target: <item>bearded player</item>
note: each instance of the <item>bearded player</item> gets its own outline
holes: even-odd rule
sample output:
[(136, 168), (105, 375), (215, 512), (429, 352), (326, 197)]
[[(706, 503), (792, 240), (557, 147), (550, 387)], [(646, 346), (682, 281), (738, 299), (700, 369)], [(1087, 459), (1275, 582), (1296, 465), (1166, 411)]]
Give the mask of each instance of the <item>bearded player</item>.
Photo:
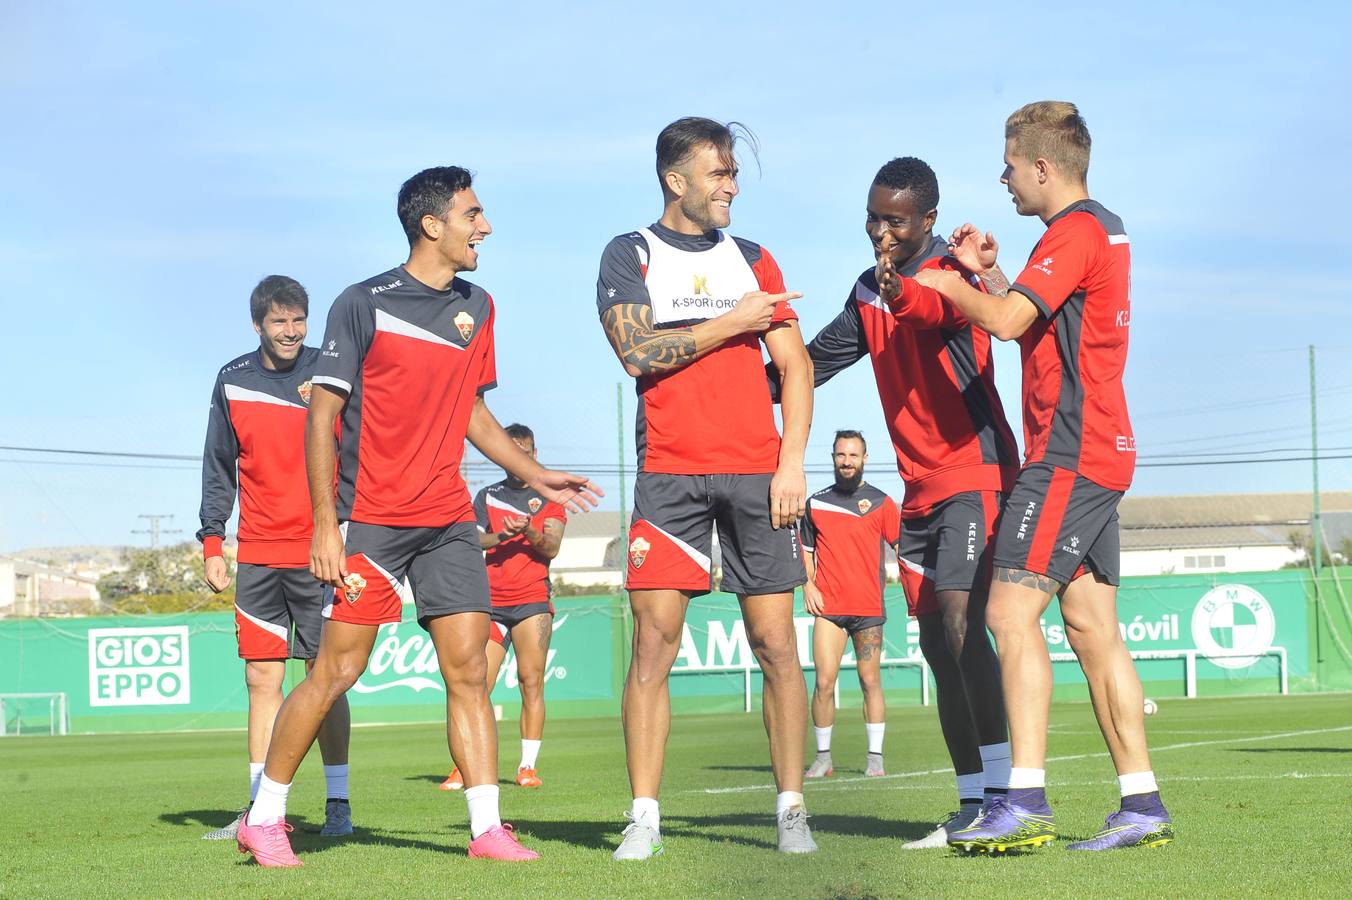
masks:
[(868, 355), (906, 490), (901, 509), (900, 570), (910, 614), (917, 617), (921, 650), (935, 677), (940, 723), (955, 772), (959, 809), (929, 834), (903, 845), (907, 849), (943, 848), (951, 832), (971, 824), (985, 801), (1006, 792), (1010, 757), (997, 661), (985, 628), (984, 612), (989, 574), (988, 546), (1003, 498), (1017, 471), (1017, 448), (995, 388), (990, 336), (914, 277), (927, 270), (959, 271), (959, 263), (946, 256), (946, 243), (931, 232), (938, 215), (939, 187), (932, 169), (920, 159), (905, 157), (891, 160), (878, 171), (867, 196), (866, 229), (876, 263), (859, 276), (842, 311), (809, 345), (818, 385)]
[[(291, 781), (328, 709), (364, 672), (380, 625), (402, 620), (402, 584), (407, 578), (419, 623), (431, 636), (447, 691), (447, 734), (452, 756), (466, 778), (470, 825), (469, 857), (519, 861), (537, 858), (499, 818), (496, 727), (487, 692), (484, 649), (489, 634), (489, 588), (470, 497), (459, 469), (465, 441), (553, 501), (577, 506), (594, 499), (596, 488), (583, 477), (543, 469), (514, 443), (486, 406), (483, 395), (496, 384), (493, 300), (483, 289), (457, 276), (476, 269), (480, 244), (492, 231), (465, 168), (449, 166), (424, 170), (403, 183), (398, 196), (398, 215), (411, 248), (406, 263), (345, 289), (330, 310), (307, 423), (306, 455), (315, 531), (310, 552), (312, 573), (337, 589), (329, 601), (318, 657), (309, 677), (292, 691), (278, 715), (257, 800), (239, 830), (239, 847), (265, 866), (299, 866), (289, 843), (285, 812)], [(342, 425), (341, 454), (333, 439), (335, 421)], [(339, 473), (336, 497), (332, 480), (336, 459)]]
[[(282, 703), (287, 657), (303, 659), (308, 670), (319, 649), (323, 605), (330, 591), (309, 572), (308, 559), (312, 526), (308, 494), (304, 487), (304, 424), (320, 350), (304, 346), (308, 314), (308, 295), (299, 281), (275, 274), (261, 280), (250, 295), (250, 312), (259, 347), (222, 367), (214, 387), (204, 451), (200, 517), (206, 582), (218, 594), (231, 584), (221, 546), (237, 494), (240, 506), (235, 604), (236, 634), (248, 692), (247, 745), (249, 760), (249, 804), (255, 801), (277, 712)], [(349, 709), (345, 695), (336, 700), (318, 733), (326, 783), (326, 818), (320, 834), (333, 836), (352, 834), (348, 786)], [(206, 840), (235, 840), (247, 806), (226, 826), (203, 835)]]
[[(492, 624), (487, 649), (487, 683), (490, 693), (509, 649), (515, 646), (515, 669), (522, 702), (520, 717), (521, 755), (515, 778), (517, 785), (530, 788), (543, 786), (536, 768), (542, 741), (545, 716), (544, 681), (554, 616), (549, 575), (549, 563), (559, 553), (568, 515), (562, 505), (549, 500), (509, 471), (505, 479), (480, 490), (474, 498), (474, 510), (487, 565), (492, 609)], [(531, 459), (538, 458), (534, 434), (527, 426), (513, 423), (504, 430)], [(456, 768), (441, 785), (442, 790), (460, 790), (465, 782)]]
[(1075, 104), (1046, 100), (1021, 107), (1006, 120), (1003, 182), (1019, 214), (1041, 218), (1047, 228), (1012, 286), (997, 267), (998, 244), (969, 223), (953, 233), (954, 253), (981, 277), (985, 292), (953, 273), (937, 271), (920, 275), (974, 323), (1001, 340), (1017, 340), (1023, 360), (1023, 419), (1026, 455), (995, 541), (989, 622), (999, 650), (1013, 755), (1010, 790), (971, 827), (950, 836), (950, 844), (969, 850), (999, 851), (1048, 843), (1057, 833), (1045, 790), (1046, 739), (1053, 681), (1051, 663), (1039, 620), (1054, 596), (1058, 597), (1070, 642), (1084, 672), (1099, 725), (1119, 778), (1120, 806), (1097, 835), (1068, 848), (1087, 851), (1161, 845), (1174, 839), (1174, 825), (1160, 798), (1147, 747), (1141, 682), (1119, 630), (1115, 601), (1120, 569), (1118, 505), (1134, 474), (1136, 448), (1123, 387), (1130, 318), (1130, 243), (1120, 218), (1089, 197), (1086, 183), (1092, 138)]
[[(795, 527), (804, 510), (806, 487), (802, 464), (812, 410), (811, 366), (793, 313), (780, 269), (765, 247), (724, 233), (738, 189), (734, 128), (705, 118), (683, 118), (665, 127), (657, 139), (657, 172), (665, 204), (658, 223), (614, 238), (602, 253), (597, 303), (605, 332), (626, 373), (636, 379), (638, 468), (626, 581), (635, 622), (632, 659), (623, 695), (623, 720), (633, 804), (615, 859), (642, 860), (662, 852), (658, 796), (671, 717), (667, 677), (677, 654), (688, 602), (712, 589), (712, 532), (717, 526), (723, 557), (722, 589), (738, 596), (750, 646), (764, 674), (763, 709), (777, 791), (778, 849), (794, 854), (815, 851), (802, 799), (806, 696), (793, 625), (793, 591), (806, 580)], [(763, 368), (762, 344), (783, 373), (783, 440), (778, 432)]]
[(834, 771), (830, 748), (835, 716), (835, 689), (846, 641), (853, 641), (858, 679), (862, 690), (867, 748), (865, 776), (884, 776), (883, 753), (885, 706), (880, 670), (886, 614), (884, 605), (887, 553), (899, 541), (900, 521), (896, 503), (882, 491), (862, 481), (867, 457), (866, 441), (858, 431), (844, 430), (836, 432), (832, 455), (835, 484), (813, 494), (807, 501), (807, 512), (802, 522), (802, 546), (808, 579), (803, 588), (805, 610), (815, 617), (813, 635), (813, 660), (817, 677), (811, 707), (818, 755), (804, 775), (809, 778), (830, 777)]

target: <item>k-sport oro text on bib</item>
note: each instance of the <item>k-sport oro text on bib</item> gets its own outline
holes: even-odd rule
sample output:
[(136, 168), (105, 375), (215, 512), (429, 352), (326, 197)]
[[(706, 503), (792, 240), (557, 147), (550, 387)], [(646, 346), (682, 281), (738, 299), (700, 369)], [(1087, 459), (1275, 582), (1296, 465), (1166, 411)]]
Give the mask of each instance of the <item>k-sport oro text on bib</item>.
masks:
[(755, 275), (735, 241), (720, 233), (718, 243), (709, 250), (695, 252), (682, 250), (662, 241), (647, 227), (639, 230), (647, 243), (645, 284), (649, 293), (655, 326), (710, 319), (728, 312), (746, 293), (761, 289)]

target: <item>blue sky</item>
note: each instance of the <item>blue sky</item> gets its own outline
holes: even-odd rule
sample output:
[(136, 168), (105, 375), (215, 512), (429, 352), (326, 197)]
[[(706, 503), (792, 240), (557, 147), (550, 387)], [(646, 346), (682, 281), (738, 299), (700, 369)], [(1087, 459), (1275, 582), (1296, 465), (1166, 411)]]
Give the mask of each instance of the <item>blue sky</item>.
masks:
[[(779, 259), (809, 337), (836, 314), (870, 253), (862, 228), (865, 191), (878, 165), (899, 154), (926, 158), (941, 179), (940, 232), (970, 220), (996, 232), (1006, 268), (1016, 271), (1040, 233), (1040, 223), (1017, 217), (998, 181), (1004, 116), (1031, 99), (1073, 99), (1095, 138), (1090, 191), (1126, 221), (1135, 268), (1128, 389), (1143, 465), (1168, 453), (1308, 448), (1307, 344), (1319, 347), (1322, 446), (1352, 448), (1352, 331), (1344, 225), (1352, 200), (1345, 154), (1352, 137), (1345, 101), (1352, 74), (1343, 41), (1352, 17), (1340, 4), (1121, 4), (1054, 20), (1012, 4), (900, 5), (750, 3), (700, 7), (611, 3), (421, 4), (86, 4), (20, 1), (5, 4), (0, 90), (6, 124), (0, 137), (0, 265), (7, 341), (0, 357), (0, 445), (196, 455), (201, 448), (209, 392), (218, 366), (255, 345), (246, 296), (265, 273), (294, 275), (311, 293), (314, 344), (329, 304), (344, 286), (402, 262), (407, 249), (393, 210), (399, 182), (429, 164), (468, 165), (494, 228), (475, 276), (497, 299), (500, 388), (489, 397), (500, 418), (532, 424), (547, 462), (609, 464), (616, 460), (616, 382), (624, 382), (626, 458), (632, 459), (633, 390), (610, 352), (594, 315), (595, 264), (608, 237), (654, 220), (661, 210), (651, 151), (661, 126), (687, 113), (744, 121), (761, 137), (760, 165), (747, 161), (731, 231), (763, 242)], [(0, 450), (0, 552), (53, 544), (133, 542), (138, 513), (172, 513), (186, 536), (196, 529), (199, 477), (192, 463), (81, 460)], [(873, 441), (870, 480), (900, 493), (868, 367), (862, 364), (821, 390), (808, 461), (826, 462), (833, 429), (860, 426)], [(1140, 468), (1134, 494), (1307, 490), (1309, 463)], [(1016, 422), (1018, 355), (1009, 345), (997, 357), (1000, 389)], [(1327, 460), (1321, 470), (1324, 489), (1352, 489), (1352, 460)], [(601, 478), (613, 508), (619, 482)]]

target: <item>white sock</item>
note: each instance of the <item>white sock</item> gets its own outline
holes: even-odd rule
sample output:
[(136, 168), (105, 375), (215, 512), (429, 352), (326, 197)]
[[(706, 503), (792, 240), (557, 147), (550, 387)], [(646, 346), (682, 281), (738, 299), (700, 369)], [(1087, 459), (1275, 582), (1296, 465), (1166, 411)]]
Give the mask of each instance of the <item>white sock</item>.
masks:
[(985, 778), (983, 772), (956, 774), (956, 782), (958, 795), (960, 803), (971, 802), (981, 802)]
[(349, 793), (348, 779), (349, 775), (349, 764), (332, 765), (323, 765), (326, 784), (326, 799), (349, 799)]
[(247, 823), (251, 826), (256, 826), (276, 819), (285, 818), (288, 794), (292, 784), (283, 784), (273, 781), (264, 774), (260, 776), (258, 792), (247, 818)]
[(1131, 773), (1118, 776), (1121, 796), (1125, 797), (1130, 795), (1152, 793), (1159, 790), (1152, 770), (1138, 773)]
[(521, 743), (521, 757), (520, 768), (535, 768), (542, 741), (540, 740), (531, 740), (522, 738)]
[(814, 726), (814, 730), (816, 738), (817, 753), (829, 753), (830, 751), (833, 726), (819, 727)]
[(249, 802), (253, 803), (258, 793), (260, 778), (261, 778), (265, 767), (265, 763), (259, 763), (249, 762)]
[(984, 787), (987, 791), (993, 788), (1006, 789), (1010, 787), (1010, 774), (1012, 761), (1010, 743), (1006, 742), (979, 746), (979, 750), (983, 765), (984, 779)]
[(784, 791), (777, 794), (776, 809), (777, 817), (781, 816), (788, 810), (794, 807), (804, 807), (804, 801), (803, 794), (800, 792)]
[(499, 786), (495, 784), (482, 784), (463, 790), (469, 811), (471, 838), (477, 838), (487, 831), (502, 824), (499, 811)]
[(1010, 769), (1009, 789), (1033, 789), (1045, 787), (1045, 769), (1023, 768), (1014, 767)]
[(660, 832), (660, 817), (658, 800), (654, 798), (642, 797), (635, 797), (632, 802), (631, 817), (634, 822), (639, 822)]
[(866, 722), (865, 725), (867, 740), (868, 753), (875, 754), (882, 754), (885, 728), (885, 722), (872, 723)]

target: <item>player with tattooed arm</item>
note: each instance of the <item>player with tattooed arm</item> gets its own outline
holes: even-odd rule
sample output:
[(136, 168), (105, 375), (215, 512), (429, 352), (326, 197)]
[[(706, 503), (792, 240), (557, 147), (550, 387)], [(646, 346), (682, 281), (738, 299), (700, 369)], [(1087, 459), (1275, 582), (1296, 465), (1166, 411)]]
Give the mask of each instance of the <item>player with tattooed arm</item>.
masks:
[[(806, 580), (795, 527), (807, 499), (803, 460), (812, 412), (812, 369), (790, 301), (801, 295), (786, 291), (780, 269), (765, 247), (724, 233), (738, 189), (734, 143), (743, 129), (702, 118), (683, 118), (664, 128), (657, 141), (657, 171), (665, 205), (658, 223), (614, 238), (603, 253), (597, 287), (601, 323), (626, 372), (636, 379), (638, 468), (626, 581), (634, 617), (633, 656), (624, 691), (623, 717), (633, 808), (615, 859), (647, 859), (662, 851), (658, 799), (671, 711), (666, 679), (678, 652), (688, 602), (712, 589), (712, 533), (717, 526), (723, 564), (722, 589), (738, 595), (749, 643), (764, 675), (764, 716), (777, 788), (778, 847), (782, 852), (803, 853), (815, 850), (801, 796), (807, 697), (793, 627), (793, 591)], [(783, 374), (783, 440), (778, 432), (763, 368), (762, 344)]]

